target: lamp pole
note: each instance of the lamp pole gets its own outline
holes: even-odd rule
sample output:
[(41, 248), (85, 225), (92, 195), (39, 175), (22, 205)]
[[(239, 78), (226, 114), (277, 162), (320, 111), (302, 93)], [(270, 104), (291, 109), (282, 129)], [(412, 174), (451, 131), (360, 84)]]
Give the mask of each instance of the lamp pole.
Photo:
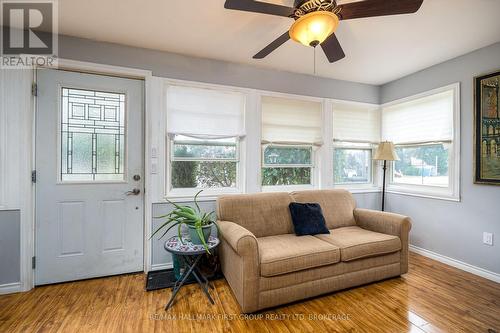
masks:
[(386, 166), (387, 160), (384, 160), (383, 163), (383, 183), (382, 200), (382, 211), (384, 211), (385, 197), (385, 192), (386, 178), (386, 174), (387, 164)]
[(373, 158), (374, 160), (383, 161), (383, 173), (382, 196), (382, 212), (385, 208), (385, 195), (386, 179), (387, 161), (394, 161), (399, 160), (393, 142), (386, 141), (379, 144)]

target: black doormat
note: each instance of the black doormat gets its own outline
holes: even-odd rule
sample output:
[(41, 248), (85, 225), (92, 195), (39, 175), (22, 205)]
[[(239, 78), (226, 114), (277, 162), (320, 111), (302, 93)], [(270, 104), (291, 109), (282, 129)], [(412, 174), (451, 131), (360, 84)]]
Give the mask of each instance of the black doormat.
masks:
[[(148, 272), (147, 276), (146, 285), (146, 291), (150, 291), (167, 288), (171, 288), (174, 286), (176, 279), (175, 274), (173, 269), (166, 269), (153, 271)], [(186, 280), (185, 284), (191, 284), (197, 281), (191, 276)]]
[[(146, 291), (150, 291), (162, 289), (167, 288), (171, 288), (174, 286), (176, 279), (173, 269), (165, 269), (163, 270), (151, 271), (147, 273), (146, 287)], [(214, 280), (222, 278), (224, 276), (218, 271), (216, 274), (207, 278), (210, 280)], [(196, 281), (192, 275), (186, 280), (185, 284), (195, 283)]]

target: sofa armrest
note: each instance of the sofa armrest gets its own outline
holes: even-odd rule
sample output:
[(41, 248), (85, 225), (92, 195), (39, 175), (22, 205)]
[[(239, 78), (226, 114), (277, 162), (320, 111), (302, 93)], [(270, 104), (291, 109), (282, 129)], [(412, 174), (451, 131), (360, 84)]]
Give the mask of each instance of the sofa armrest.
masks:
[(373, 231), (392, 235), (400, 237), (404, 233), (408, 234), (411, 228), (411, 219), (406, 216), (398, 214), (366, 209), (357, 208), (354, 210), (354, 214), (357, 224), (361, 227)]
[(409, 234), (411, 227), (411, 219), (406, 216), (398, 214), (365, 209), (356, 208), (354, 211), (356, 222), (361, 228), (376, 232), (397, 236), (400, 238), (402, 247), (401, 252), (401, 274), (407, 273), (408, 269)]
[(239, 225), (233, 222), (225, 221), (218, 221), (217, 223), (221, 232), (221, 238), (225, 240), (237, 254), (241, 256), (250, 255), (256, 255), (258, 259), (258, 245), (256, 237), (250, 231)]
[(233, 222), (225, 221), (217, 221), (221, 233), (220, 237), (221, 241), (220, 251), (221, 265), (222, 271), (226, 279), (237, 299), (243, 312), (248, 313), (258, 310), (259, 294), (260, 266), (260, 262), (257, 238), (248, 230)]

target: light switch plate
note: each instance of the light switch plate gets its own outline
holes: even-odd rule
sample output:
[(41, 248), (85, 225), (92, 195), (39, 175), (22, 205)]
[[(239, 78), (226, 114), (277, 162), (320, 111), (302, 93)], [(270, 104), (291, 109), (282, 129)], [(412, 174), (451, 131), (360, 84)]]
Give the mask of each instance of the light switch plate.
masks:
[(151, 147), (151, 157), (153, 158), (157, 158), (158, 156), (158, 152), (157, 147)]
[(493, 244), (493, 234), (488, 232), (483, 232), (483, 242), (484, 244), (492, 246)]
[(152, 161), (151, 164), (151, 174), (157, 174), (158, 172), (158, 165), (157, 161)]

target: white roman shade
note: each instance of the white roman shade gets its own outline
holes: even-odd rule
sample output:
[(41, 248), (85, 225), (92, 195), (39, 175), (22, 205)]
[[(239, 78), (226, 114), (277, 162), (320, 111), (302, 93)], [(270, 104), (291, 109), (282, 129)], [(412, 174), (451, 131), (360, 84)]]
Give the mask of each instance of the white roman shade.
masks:
[(378, 143), (380, 140), (380, 111), (378, 107), (343, 103), (334, 103), (333, 108), (333, 137), (334, 141), (341, 141), (365, 143)]
[(262, 99), (262, 144), (305, 144), (320, 145), (323, 143), (322, 136), (322, 104), (318, 102), (295, 100), (264, 96)]
[(397, 144), (447, 142), (453, 140), (453, 118), (454, 96), (454, 90), (449, 90), (443, 92), (401, 103), (393, 105), (383, 108), (382, 121), (382, 135), (384, 140), (391, 141)]
[(203, 139), (207, 139), (237, 137), (241, 137), (245, 135), (244, 117), (245, 103), (245, 97), (242, 93), (220, 91), (211, 89), (187, 87), (185, 86), (169, 86), (166, 93), (167, 115), (167, 131), (169, 135), (183, 135)]

